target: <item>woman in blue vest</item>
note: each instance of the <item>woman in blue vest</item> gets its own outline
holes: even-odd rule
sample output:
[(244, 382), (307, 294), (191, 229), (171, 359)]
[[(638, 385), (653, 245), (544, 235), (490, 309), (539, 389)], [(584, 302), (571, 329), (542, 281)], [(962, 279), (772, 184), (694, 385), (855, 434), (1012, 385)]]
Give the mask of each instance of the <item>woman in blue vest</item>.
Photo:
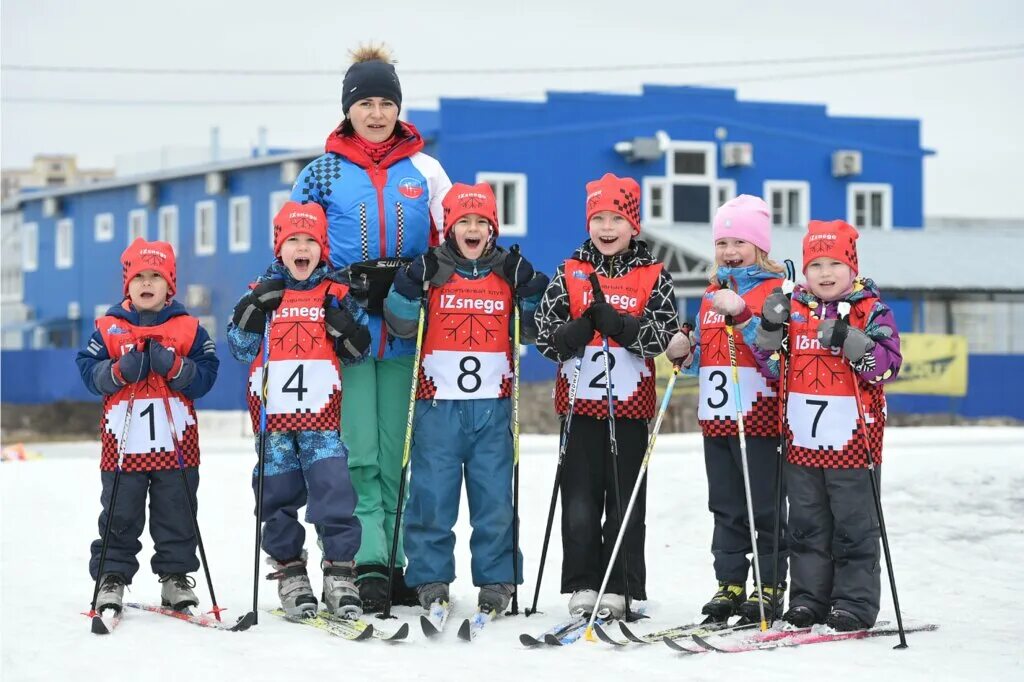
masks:
[[(399, 339), (389, 335), (382, 316), (382, 305), (399, 264), (438, 244), (443, 217), (441, 201), (452, 184), (437, 160), (423, 153), (424, 140), (414, 126), (398, 120), (402, 98), (400, 83), (388, 53), (382, 48), (359, 48), (343, 80), (343, 122), (327, 137), (325, 153), (306, 166), (296, 180), (291, 199), (302, 202), (315, 201), (324, 207), (328, 220), (328, 237), (332, 266), (349, 269), (352, 294), (367, 310), (372, 341), (368, 362), (343, 368), (342, 432), (350, 451), (349, 468), (358, 497), (356, 514), (362, 525), (361, 545), (356, 557), (359, 592), (366, 611), (382, 608), (387, 596), (387, 569), (392, 544), (415, 343), (414, 339)], [(414, 593), (405, 588), (401, 567), (406, 563), (400, 543), (396, 560), (394, 603), (418, 604)]]

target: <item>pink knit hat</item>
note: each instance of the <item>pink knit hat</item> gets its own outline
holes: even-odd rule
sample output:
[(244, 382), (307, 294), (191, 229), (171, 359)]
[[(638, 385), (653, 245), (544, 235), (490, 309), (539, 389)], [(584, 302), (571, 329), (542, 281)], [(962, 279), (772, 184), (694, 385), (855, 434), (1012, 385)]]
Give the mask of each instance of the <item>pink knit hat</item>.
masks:
[(755, 245), (766, 253), (770, 252), (771, 240), (771, 214), (767, 203), (761, 198), (743, 194), (723, 204), (716, 212), (713, 223), (713, 237), (714, 241), (724, 238), (731, 238), (743, 240)]

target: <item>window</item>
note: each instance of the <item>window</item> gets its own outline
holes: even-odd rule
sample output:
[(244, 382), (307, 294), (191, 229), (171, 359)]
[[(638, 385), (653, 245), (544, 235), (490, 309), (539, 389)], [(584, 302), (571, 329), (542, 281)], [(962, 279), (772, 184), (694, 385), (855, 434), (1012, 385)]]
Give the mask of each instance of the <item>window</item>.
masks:
[(736, 185), (735, 180), (729, 179), (718, 181), (716, 187), (716, 209), (736, 197)]
[(520, 173), (504, 173), (482, 172), (477, 174), (476, 181), (488, 183), (494, 192), (496, 200), (498, 216), (500, 224), (500, 234), (507, 236), (525, 236), (527, 232), (527, 175)]
[(250, 197), (232, 197), (229, 202), (229, 252), (248, 252), (251, 247), (251, 206)]
[(771, 210), (772, 226), (805, 226), (810, 219), (810, 184), (805, 181), (765, 181), (764, 186), (764, 197)]
[(847, 202), (847, 221), (858, 229), (890, 229), (892, 225), (892, 189), (890, 184), (876, 184), (852, 183), (848, 185)]
[(284, 204), (288, 202), (290, 198), (290, 191), (284, 190), (271, 193), (269, 199), (269, 243), (272, 253), (274, 249), (274, 219)]
[(38, 267), (38, 227), (37, 223), (24, 223), (21, 228), (22, 264), (23, 270), (27, 272), (36, 271)]
[(158, 227), (157, 240), (166, 242), (170, 244), (174, 253), (178, 254), (179, 234), (179, 227), (178, 206), (162, 206), (158, 212)]
[(213, 316), (196, 316), (200, 326), (204, 328), (212, 339), (216, 341), (220, 333), (216, 326), (216, 318)]
[(66, 269), (72, 267), (74, 255), (73, 246), (73, 221), (69, 218), (65, 218), (57, 221), (56, 225), (55, 246), (55, 267), (59, 269)]
[(669, 145), (669, 152), (666, 156), (666, 179), (670, 186), (666, 194), (666, 208), (667, 220), (673, 223), (698, 223), (707, 224), (711, 222), (718, 197), (717, 186), (717, 149), (714, 143), (679, 141), (671, 141)]
[(643, 195), (641, 203), (643, 214), (643, 222), (661, 223), (669, 221), (669, 209), (667, 200), (668, 190), (668, 183), (662, 178), (645, 178), (643, 180)]
[(128, 244), (131, 244), (137, 238), (148, 239), (148, 218), (146, 209), (136, 209), (129, 212), (128, 223)]
[(96, 242), (102, 242), (111, 241), (114, 236), (114, 216), (110, 212), (96, 215), (94, 222), (94, 237)]
[(203, 201), (197, 203), (195, 207), (195, 255), (210, 255), (215, 253), (216, 249), (216, 205), (214, 201)]

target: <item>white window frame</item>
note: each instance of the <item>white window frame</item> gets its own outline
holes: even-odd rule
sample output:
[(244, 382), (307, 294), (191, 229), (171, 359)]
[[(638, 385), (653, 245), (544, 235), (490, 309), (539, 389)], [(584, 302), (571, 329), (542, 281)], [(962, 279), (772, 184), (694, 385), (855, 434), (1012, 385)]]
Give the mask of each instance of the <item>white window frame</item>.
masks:
[[(893, 204), (892, 185), (887, 183), (850, 183), (847, 187), (847, 222), (859, 229), (879, 229), (888, 230), (892, 229), (892, 208)], [(858, 193), (869, 193), (880, 192), (882, 196), (882, 224), (878, 226), (868, 225), (858, 226), (856, 222), (855, 198)], [(866, 207), (866, 212), (870, 213), (870, 207)]]
[[(216, 202), (212, 200), (206, 200), (195, 203), (195, 223), (194, 228), (195, 250), (195, 255), (200, 256), (212, 255), (216, 253), (217, 239), (217, 210)], [(201, 228), (202, 224), (202, 215), (208, 211), (209, 213), (209, 240), (203, 240), (204, 233)]]
[[(499, 227), (499, 234), (503, 236), (527, 236), (527, 175), (523, 173), (516, 173), (494, 172), (485, 171), (476, 173), (476, 183), (484, 182), (494, 185), (498, 216), (501, 223)], [(503, 184), (512, 184), (516, 188), (514, 212), (518, 219), (515, 223), (504, 223), (505, 212)]]
[(112, 213), (107, 212), (96, 215), (94, 219), (94, 240), (97, 242), (107, 242), (113, 240), (115, 233), (115, 219)]
[[(763, 198), (768, 205), (773, 227), (801, 227), (805, 228), (810, 219), (811, 211), (810, 190), (810, 183), (806, 181), (786, 180), (766, 180), (763, 184)], [(783, 202), (783, 214), (784, 222), (775, 225), (774, 218), (774, 207), (772, 194), (776, 191), (786, 193), (796, 190), (799, 194), (799, 215), (795, 221), (793, 216), (788, 216), (788, 202)]]
[(56, 221), (55, 228), (54, 252), (55, 264), (55, 269), (70, 269), (74, 264), (74, 226), (72, 218), (63, 218)]
[[(666, 177), (674, 184), (704, 184), (717, 180), (717, 157), (718, 147), (716, 143), (693, 141), (677, 141), (673, 140), (666, 145)], [(677, 174), (675, 170), (675, 153), (680, 151), (687, 152), (705, 152), (705, 171), (703, 175), (687, 174)]]
[[(642, 181), (642, 222), (653, 224), (664, 224), (670, 222), (669, 203), (669, 196), (670, 184), (666, 178), (644, 177)], [(654, 210), (655, 202), (653, 194), (655, 190), (660, 190), (661, 196), (659, 201), (660, 209), (660, 215), (655, 215)]]
[[(736, 181), (733, 179), (719, 179), (716, 184), (714, 189), (715, 193), (713, 204), (712, 219), (713, 220), (714, 212), (724, 204), (736, 197)], [(720, 197), (723, 200), (719, 201)], [(724, 198), (722, 194), (724, 191)]]
[(271, 252), (273, 253), (275, 244), (274, 233), (274, 221), (277, 214), (286, 202), (290, 201), (291, 193), (289, 190), (281, 190), (270, 193), (269, 198), (269, 216), (268, 220), (269, 238), (269, 244)]
[(20, 230), (21, 234), (22, 266), (23, 271), (28, 272), (35, 272), (38, 268), (39, 239), (38, 224), (34, 222), (22, 223)]
[(137, 238), (148, 239), (148, 213), (146, 209), (132, 209), (128, 214), (127, 243), (130, 245)]
[[(229, 219), (228, 223), (229, 235), (229, 252), (234, 253), (248, 252), (251, 248), (252, 238), (252, 220), (251, 201), (249, 196), (236, 196), (229, 199)], [(242, 206), (243, 212), (240, 222), (236, 217), (237, 211)]]
[(170, 244), (174, 253), (178, 254), (180, 229), (179, 226), (179, 213), (177, 205), (162, 206), (158, 210), (157, 235), (157, 240), (166, 242)]

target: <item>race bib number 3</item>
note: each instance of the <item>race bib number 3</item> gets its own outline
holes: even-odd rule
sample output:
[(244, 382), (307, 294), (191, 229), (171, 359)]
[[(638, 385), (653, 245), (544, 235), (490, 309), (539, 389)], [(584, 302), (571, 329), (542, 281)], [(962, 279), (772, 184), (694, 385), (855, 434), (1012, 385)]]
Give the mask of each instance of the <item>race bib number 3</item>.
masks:
[[(702, 420), (725, 419), (735, 419), (737, 410), (735, 393), (736, 389), (731, 367), (713, 366), (702, 366), (699, 371), (698, 419)], [(738, 367), (740, 389), (741, 409), (746, 416), (759, 396), (772, 397), (776, 394), (769, 386), (766, 380), (754, 367)]]
[[(174, 451), (174, 445), (166, 413), (166, 409), (161, 398), (136, 398), (133, 404), (133, 409), (124, 446), (125, 453), (147, 453), (155, 450)], [(118, 441), (118, 447), (122, 446), (121, 440), (127, 408), (127, 401), (121, 401), (111, 407), (106, 414), (105, 428)], [(168, 398), (179, 443), (183, 438), (184, 430), (188, 426), (196, 422), (179, 398), (173, 396)]]
[[(611, 347), (609, 361), (611, 371), (612, 393), (615, 401), (624, 401), (636, 393), (643, 377), (651, 375), (644, 360), (621, 347)], [(607, 376), (603, 352), (599, 347), (588, 346), (585, 351), (577, 387), (577, 399), (605, 400), (607, 396)], [(572, 380), (573, 362), (565, 362), (561, 367), (562, 374), (570, 384)]]
[[(340, 379), (337, 370), (331, 360), (313, 359), (293, 360), (274, 360), (269, 363), (269, 374), (267, 404), (267, 414), (291, 414), (299, 412), (320, 412), (326, 407), (333, 392), (340, 389)], [(250, 377), (250, 392), (257, 396), (260, 395), (262, 380), (262, 368), (258, 368)]]
[(504, 352), (486, 352), (472, 353), (438, 350), (424, 356), (422, 364), (424, 375), (436, 385), (436, 399), (472, 399), (495, 398), (499, 396), (503, 379), (511, 376), (508, 357)]

